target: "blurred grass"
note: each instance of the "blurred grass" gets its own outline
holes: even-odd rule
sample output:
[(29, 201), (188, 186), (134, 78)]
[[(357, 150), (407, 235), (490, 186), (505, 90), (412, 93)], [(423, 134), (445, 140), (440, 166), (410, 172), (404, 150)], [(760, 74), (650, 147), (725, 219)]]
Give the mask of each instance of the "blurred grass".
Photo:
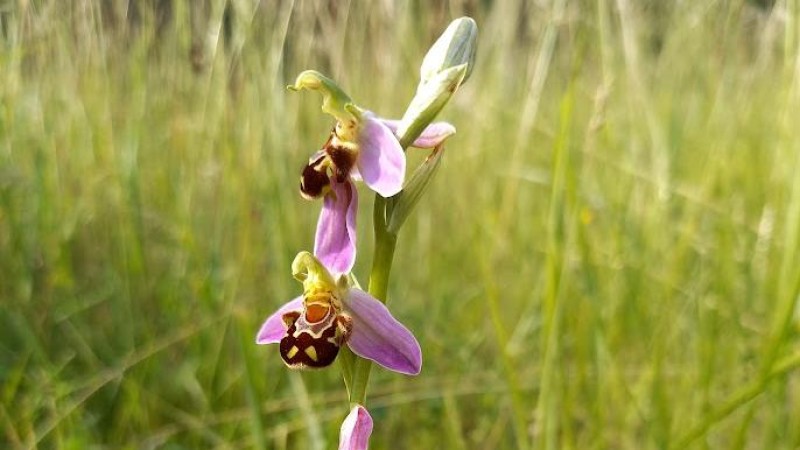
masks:
[[(336, 78), (357, 102), (385, 116), (400, 116), (413, 92), (421, 56), (450, 19), (466, 13), (475, 17), (481, 30), (478, 67), (441, 116), (458, 127), (433, 186), (401, 233), (390, 292), (392, 310), (418, 335), (426, 360), (419, 378), (374, 371), (368, 405), (376, 423), (371, 448), (799, 448), (800, 394), (797, 303), (800, 292), (800, 5), (797, 0), (770, 2), (546, 1), (327, 2), (297, 1), (162, 2), (0, 1), (0, 424), (3, 448), (312, 448), (334, 446), (347, 403), (338, 370), (295, 374), (284, 369), (275, 349), (253, 345), (254, 334), (266, 315), (299, 291), (288, 270), (295, 252), (311, 248), (318, 206), (301, 200), (296, 189), (298, 171), (331, 127), (314, 95), (295, 95), (283, 89), (301, 69), (316, 68)], [(366, 279), (370, 260), (369, 198), (362, 190), (358, 276)]]

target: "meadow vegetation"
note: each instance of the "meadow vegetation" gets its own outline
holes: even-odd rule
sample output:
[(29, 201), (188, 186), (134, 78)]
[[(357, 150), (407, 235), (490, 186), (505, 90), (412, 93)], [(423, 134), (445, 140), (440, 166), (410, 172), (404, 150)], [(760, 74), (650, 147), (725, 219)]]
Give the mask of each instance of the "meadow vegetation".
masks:
[[(478, 61), (470, 79), (439, 116), (459, 129), (448, 142), (440, 172), (400, 235), (389, 293), (393, 313), (414, 331), (423, 349), (423, 372), (413, 379), (373, 370), (368, 406), (375, 421), (372, 449), (618, 449), (741, 448), (798, 449), (800, 439), (800, 2), (580, 0), (351, 1), (271, 0), (186, 1), (0, 0), (0, 448), (316, 449), (333, 447), (347, 404), (339, 369), (298, 373), (285, 369), (275, 348), (254, 345), (255, 333), (267, 314), (301, 291), (288, 268), (296, 252), (311, 249), (319, 204), (306, 202), (298, 193), (299, 170), (327, 137), (332, 121), (320, 112), (318, 96), (292, 94), (284, 88), (305, 68), (329, 74), (359, 103), (386, 117), (399, 117), (413, 95), (423, 54), (452, 18), (470, 14), (480, 26)], [(370, 199), (363, 189), (356, 275), (366, 279), (371, 260)], [(410, 149), (411, 165), (426, 156)]]

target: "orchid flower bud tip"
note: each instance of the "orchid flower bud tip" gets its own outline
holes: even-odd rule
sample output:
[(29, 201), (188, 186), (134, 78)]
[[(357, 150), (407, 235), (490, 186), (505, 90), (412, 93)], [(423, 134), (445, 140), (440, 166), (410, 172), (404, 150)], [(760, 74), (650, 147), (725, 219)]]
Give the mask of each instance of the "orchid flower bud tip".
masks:
[(424, 83), (433, 78), (439, 73), (450, 68), (464, 64), (468, 64), (462, 82), (466, 81), (470, 75), (475, 62), (477, 37), (477, 23), (470, 17), (461, 17), (451, 22), (445, 31), (433, 45), (425, 56), (420, 70), (421, 82)]

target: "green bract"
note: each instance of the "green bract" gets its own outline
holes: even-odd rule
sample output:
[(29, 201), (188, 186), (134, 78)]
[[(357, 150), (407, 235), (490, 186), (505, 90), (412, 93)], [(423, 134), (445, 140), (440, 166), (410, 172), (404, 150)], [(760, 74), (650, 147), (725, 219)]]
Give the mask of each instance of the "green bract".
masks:
[(420, 199), (438, 170), (444, 150), (443, 145), (435, 148), (431, 154), (426, 159), (415, 171), (407, 183), (400, 195), (395, 197), (392, 209), (388, 219), (387, 229), (391, 234), (396, 234)]

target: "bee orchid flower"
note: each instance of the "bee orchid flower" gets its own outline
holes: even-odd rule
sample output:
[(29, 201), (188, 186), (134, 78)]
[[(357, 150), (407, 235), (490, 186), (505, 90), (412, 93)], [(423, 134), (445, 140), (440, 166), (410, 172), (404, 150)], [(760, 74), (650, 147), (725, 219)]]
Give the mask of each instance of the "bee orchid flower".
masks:
[(405, 174), (406, 162), (403, 150), (391, 130), (371, 112), (355, 105), (347, 95), (332, 80), (313, 70), (309, 70), (301, 73), (289, 88), (298, 91), (306, 89), (319, 91), (323, 97), (322, 110), (335, 118), (337, 122), (323, 148), (311, 157), (301, 176), (301, 194), (307, 198), (317, 198), (326, 194), (329, 190), (331, 178), (340, 183), (349, 178), (363, 181), (370, 188), (384, 197), (393, 196), (401, 190)]
[[(355, 105), (345, 93), (331, 80), (318, 72), (310, 70), (301, 73), (289, 88), (298, 91), (306, 89), (319, 91), (323, 97), (322, 110), (338, 120), (322, 148), (314, 154), (301, 172), (300, 191), (302, 196), (307, 199), (323, 198), (323, 206), (317, 228), (314, 254), (335, 274), (349, 273), (355, 261), (356, 235), (357, 189), (352, 181), (362, 181), (371, 189), (384, 197), (394, 196), (402, 190), (406, 171), (406, 161), (405, 154), (395, 134), (400, 121), (381, 119), (371, 112)], [(431, 123), (414, 142), (411, 146), (428, 149), (435, 148), (456, 131), (448, 122)]]
[(293, 276), (303, 283), (303, 295), (288, 302), (267, 318), (257, 335), (256, 344), (279, 344), (280, 355), (289, 368), (319, 368), (329, 366), (335, 359), (342, 345), (346, 345), (356, 354), (395, 372), (411, 375), (419, 374), (421, 367), (421, 349), (416, 339), (410, 331), (393, 317), (385, 305), (367, 293), (353, 286), (349, 276), (341, 276), (336, 280), (321, 261), (308, 252), (300, 252), (292, 264)]

